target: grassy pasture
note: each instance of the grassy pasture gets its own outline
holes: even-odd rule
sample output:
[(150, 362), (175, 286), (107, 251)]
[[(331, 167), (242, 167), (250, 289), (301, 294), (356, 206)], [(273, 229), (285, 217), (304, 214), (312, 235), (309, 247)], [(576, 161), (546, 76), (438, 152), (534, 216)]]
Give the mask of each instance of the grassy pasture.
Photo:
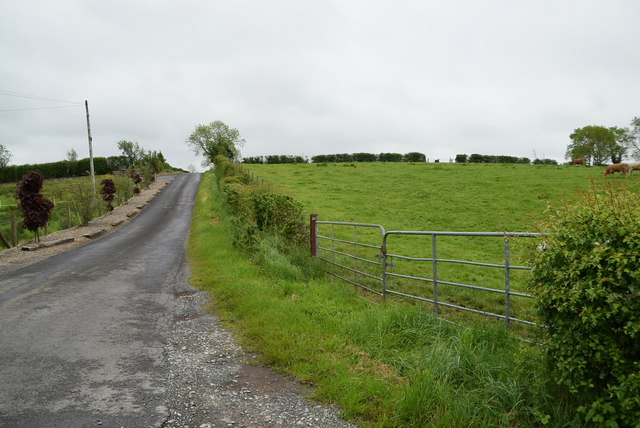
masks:
[[(338, 164), (243, 165), (248, 171), (287, 192), (303, 204), (307, 212), (319, 214), (319, 220), (381, 224), (386, 230), (478, 232), (544, 232), (536, 229), (536, 221), (545, 216), (545, 208), (571, 202), (577, 193), (605, 183), (639, 188), (640, 175), (625, 178), (619, 175), (602, 178), (602, 167), (550, 166), (546, 165), (411, 163), (355, 163)], [(441, 236), (437, 238), (438, 258), (504, 265), (504, 238)], [(438, 263), (438, 276), (441, 280), (501, 290), (505, 289), (505, 274), (503, 269), (447, 263)], [(442, 285), (438, 286), (438, 300), (499, 314), (505, 314), (505, 298), (502, 294)], [(419, 258), (433, 258), (431, 236), (391, 235), (387, 243), (390, 253)], [(380, 246), (380, 231), (376, 229), (319, 225), (320, 234), (343, 240), (355, 240), (375, 246)], [(389, 287), (401, 292), (432, 299), (435, 291), (429, 282), (390, 277)], [(432, 262), (409, 261), (392, 258), (394, 273), (433, 279)], [(540, 240), (532, 238), (510, 238), (511, 265), (528, 266), (528, 255)], [(360, 257), (376, 261), (377, 250), (323, 241), (322, 245), (341, 252), (356, 253)], [(528, 299), (513, 296), (511, 317), (533, 320)], [(347, 261), (339, 256), (329, 255), (337, 263), (345, 264), (379, 277), (382, 270), (378, 265)], [(527, 270), (511, 270), (511, 290), (526, 292)], [(365, 283), (370, 288), (381, 291), (380, 281), (365, 278), (354, 273), (348, 273), (347, 278)], [(441, 307), (442, 312), (457, 318), (466, 318), (469, 314)]]
[[(587, 190), (594, 183), (604, 182), (601, 167), (576, 167), (566, 166), (499, 164), (411, 163), (355, 163), (351, 164), (305, 164), (259, 165), (248, 164), (243, 167), (266, 181), (274, 184), (288, 192), (303, 204), (309, 213), (317, 213), (320, 220), (326, 220), (382, 224), (388, 230), (483, 231), (533, 231), (536, 218), (541, 216), (548, 204), (556, 205), (574, 196), (576, 190)], [(632, 176), (629, 180), (618, 175), (609, 177), (606, 181), (626, 184), (637, 188), (640, 183), (640, 175)]]
[[(83, 222), (82, 217), (90, 216), (92, 218), (99, 216), (107, 212), (105, 204), (98, 192), (96, 205), (92, 204), (92, 185), (89, 177), (78, 177), (65, 179), (45, 180), (42, 191), (43, 195), (54, 202), (55, 206), (52, 212), (48, 227), (49, 233), (68, 228), (67, 208), (70, 208), (70, 218), (71, 226), (78, 226)], [(16, 206), (19, 201), (14, 198), (17, 187), (16, 183), (0, 184), (0, 230), (9, 240), (10, 234), (10, 215), (15, 214), (19, 224), (23, 216)], [(99, 193), (100, 189), (100, 182), (107, 177), (115, 180), (117, 192), (114, 205), (120, 205), (133, 196), (133, 182), (129, 177), (107, 175), (96, 177), (96, 186)], [(23, 242), (33, 238), (34, 234), (18, 225), (18, 241)], [(92, 212), (84, 212), (88, 210)]]

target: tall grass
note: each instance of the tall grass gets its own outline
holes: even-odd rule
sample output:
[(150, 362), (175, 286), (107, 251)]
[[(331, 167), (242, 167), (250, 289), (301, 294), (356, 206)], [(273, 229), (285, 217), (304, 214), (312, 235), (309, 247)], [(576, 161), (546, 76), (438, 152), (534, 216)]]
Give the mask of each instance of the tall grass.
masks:
[[(106, 178), (114, 179), (117, 191), (114, 206), (123, 204), (134, 195), (133, 191), (134, 185), (131, 177), (106, 175), (96, 177), (96, 187), (98, 194), (94, 196), (93, 186), (89, 177), (82, 177), (65, 179), (45, 180), (42, 192), (45, 197), (53, 201), (55, 205), (47, 227), (49, 233), (75, 226), (84, 225), (94, 218), (107, 213), (106, 204), (101, 200), (100, 189), (100, 181)], [(16, 184), (6, 184), (0, 184), (0, 231), (7, 237), (10, 233), (10, 216), (16, 215), (18, 224), (21, 220), (21, 214), (17, 207), (18, 202), (14, 196), (17, 188)], [(20, 243), (32, 239), (33, 233), (18, 226), (18, 239)]]
[(345, 417), (364, 426), (388, 427), (515, 426), (536, 426), (547, 423), (557, 426), (576, 426), (571, 406), (564, 393), (547, 386), (539, 348), (513, 339), (500, 325), (455, 326), (435, 317), (429, 312), (418, 307), (391, 302), (381, 305), (352, 287), (316, 276), (314, 268), (292, 268), (292, 263), (276, 252), (277, 243), (264, 242), (260, 251), (260, 264), (252, 263), (246, 255), (232, 246), (231, 228), (211, 173), (206, 173), (198, 193), (191, 231), (189, 249), (193, 284), (212, 293), (215, 310), (248, 351), (255, 352), (261, 361), (314, 386), (313, 397), (341, 406)]

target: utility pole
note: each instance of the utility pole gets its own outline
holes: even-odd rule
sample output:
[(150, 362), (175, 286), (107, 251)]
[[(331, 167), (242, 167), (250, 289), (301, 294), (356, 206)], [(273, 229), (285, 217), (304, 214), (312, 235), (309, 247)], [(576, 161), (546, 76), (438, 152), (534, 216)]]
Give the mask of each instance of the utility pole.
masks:
[(90, 171), (94, 194), (95, 196), (96, 191), (95, 176), (93, 158), (92, 141), (89, 116), (88, 102), (86, 99), (85, 101), (86, 117), (87, 125), (88, 139), (89, 149), (90, 167)]

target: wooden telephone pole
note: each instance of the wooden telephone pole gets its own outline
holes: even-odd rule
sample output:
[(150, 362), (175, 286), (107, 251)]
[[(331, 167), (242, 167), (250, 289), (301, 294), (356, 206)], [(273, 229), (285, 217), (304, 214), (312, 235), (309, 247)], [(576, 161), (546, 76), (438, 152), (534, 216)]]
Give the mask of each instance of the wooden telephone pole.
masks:
[(92, 144), (92, 140), (90, 126), (89, 113), (88, 102), (86, 99), (85, 101), (86, 117), (87, 125), (88, 139), (89, 149), (90, 167), (90, 171), (94, 194), (95, 196), (96, 191), (95, 176), (93, 158)]

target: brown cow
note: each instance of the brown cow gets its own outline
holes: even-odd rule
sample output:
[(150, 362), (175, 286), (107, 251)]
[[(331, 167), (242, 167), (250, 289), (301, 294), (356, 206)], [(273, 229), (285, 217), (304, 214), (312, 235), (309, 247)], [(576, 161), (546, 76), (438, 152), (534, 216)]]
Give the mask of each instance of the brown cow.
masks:
[(580, 166), (581, 165), (586, 166), (586, 158), (576, 158), (571, 160), (572, 165)]
[(630, 168), (628, 164), (626, 163), (617, 163), (607, 166), (606, 168), (603, 172), (603, 176), (608, 176), (606, 175), (612, 174), (616, 172), (620, 172), (625, 177), (629, 176), (630, 172)]

